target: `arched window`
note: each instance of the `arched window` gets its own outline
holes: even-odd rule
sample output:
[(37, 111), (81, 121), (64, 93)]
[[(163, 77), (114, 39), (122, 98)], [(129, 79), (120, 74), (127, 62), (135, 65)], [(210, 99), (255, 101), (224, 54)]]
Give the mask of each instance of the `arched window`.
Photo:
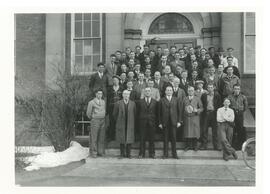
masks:
[(168, 34), (187, 33), (194, 33), (193, 26), (191, 22), (184, 16), (180, 14), (176, 13), (167, 13), (161, 15), (154, 20), (151, 25), (148, 32), (150, 34)]

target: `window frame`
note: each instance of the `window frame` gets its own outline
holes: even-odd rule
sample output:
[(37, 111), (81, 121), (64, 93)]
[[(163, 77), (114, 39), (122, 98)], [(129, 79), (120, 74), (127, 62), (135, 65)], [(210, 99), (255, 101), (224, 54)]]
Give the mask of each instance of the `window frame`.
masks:
[[(104, 37), (103, 26), (104, 18), (102, 13), (97, 13), (99, 14), (100, 22), (99, 26), (100, 28), (100, 33), (99, 37), (85, 37), (83, 36), (84, 30), (83, 24), (82, 27), (82, 37), (75, 37), (75, 14), (80, 14), (78, 13), (72, 13), (71, 16), (71, 44), (70, 42), (71, 48), (71, 61), (70, 66), (71, 64), (71, 75), (83, 76), (87, 76), (92, 74), (95, 72), (94, 70), (93, 57), (95, 55), (90, 55), (91, 57), (92, 67), (92, 71), (86, 72), (85, 71), (81, 72), (75, 72), (74, 68), (75, 66), (75, 40), (89, 40), (100, 39), (100, 61), (104, 60), (103, 59), (103, 49), (104, 43), (103, 45)], [(83, 69), (84, 67), (84, 49), (82, 49), (83, 55), (82, 53), (83, 59)], [(93, 29), (92, 27), (92, 23), (93, 21), (91, 17), (91, 30)], [(85, 13), (80, 13), (83, 14), (87, 14)], [(92, 12), (89, 14), (93, 14)]]

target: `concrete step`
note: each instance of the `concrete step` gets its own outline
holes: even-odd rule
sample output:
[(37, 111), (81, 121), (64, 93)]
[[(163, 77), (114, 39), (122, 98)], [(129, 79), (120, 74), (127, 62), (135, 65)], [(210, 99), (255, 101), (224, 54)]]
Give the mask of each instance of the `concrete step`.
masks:
[[(222, 151), (206, 150), (201, 150), (195, 151), (191, 150), (187, 151), (181, 150), (177, 150), (177, 154), (180, 159), (195, 159), (200, 160), (204, 159), (209, 160), (218, 159), (216, 160), (222, 159), (223, 153), (222, 155)], [(104, 158), (116, 158), (120, 156), (120, 150), (118, 149), (106, 149)], [(139, 150), (137, 149), (131, 149), (131, 157), (134, 158), (138, 158), (139, 152)], [(155, 155), (157, 159), (162, 159), (163, 153), (163, 151), (161, 150), (155, 150)], [(241, 160), (243, 159), (242, 153), (241, 151), (237, 151), (238, 158)], [(144, 157), (148, 158), (149, 157), (148, 153), (148, 149), (146, 152), (146, 156)], [(169, 151), (169, 158), (173, 158), (172, 157), (170, 150)], [(233, 159), (232, 155), (229, 159)], [(253, 159), (255, 158), (251, 158), (249, 159)]]
[(104, 164), (135, 164), (142, 165), (146, 164), (159, 165), (165, 165), (169, 164), (169, 165), (173, 164), (194, 165), (238, 165), (245, 166), (244, 162), (241, 157), (236, 160), (231, 158), (231, 160), (227, 161), (225, 161), (221, 158), (215, 158), (208, 160), (210, 159), (203, 158), (199, 159), (180, 157), (180, 159), (174, 159), (170, 158), (166, 159), (159, 159), (161, 158), (152, 159), (148, 158), (138, 159), (134, 157), (130, 159), (129, 158), (125, 158), (119, 159), (116, 157), (110, 157), (106, 157), (93, 158), (89, 157), (86, 159), (86, 163), (97, 164), (101, 165)]
[[(83, 137), (77, 137), (76, 136), (75, 141), (77, 141), (82, 145), (85, 147), (88, 147), (89, 145), (89, 137), (85, 137), (81, 136)], [(111, 141), (107, 143), (106, 148), (111, 149), (115, 149), (120, 147), (119, 143), (118, 143), (115, 141)], [(155, 144), (155, 149), (163, 149), (163, 142), (161, 141), (156, 141)], [(176, 144), (176, 148), (179, 149), (183, 149), (185, 146), (185, 142), (177, 142)], [(132, 148), (135, 149), (139, 149), (139, 142), (136, 142), (132, 144)], [(213, 150), (213, 146), (211, 142), (211, 140), (208, 144), (207, 148), (211, 150)], [(148, 143), (146, 143), (146, 147), (148, 147)], [(169, 144), (169, 149), (171, 146), (169, 142)]]

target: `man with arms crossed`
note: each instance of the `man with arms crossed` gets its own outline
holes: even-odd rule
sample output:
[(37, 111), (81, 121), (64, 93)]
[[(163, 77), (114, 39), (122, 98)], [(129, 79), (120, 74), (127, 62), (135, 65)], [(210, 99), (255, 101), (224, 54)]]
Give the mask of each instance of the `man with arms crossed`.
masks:
[(231, 146), (232, 142), (233, 133), (234, 117), (234, 112), (230, 107), (229, 109), (230, 101), (228, 98), (225, 98), (224, 101), (224, 106), (218, 109), (217, 112), (218, 132), (219, 132), (222, 146), (223, 154), (223, 159), (228, 162), (230, 154), (231, 156), (232, 154), (234, 158), (237, 159), (238, 157), (234, 148)]

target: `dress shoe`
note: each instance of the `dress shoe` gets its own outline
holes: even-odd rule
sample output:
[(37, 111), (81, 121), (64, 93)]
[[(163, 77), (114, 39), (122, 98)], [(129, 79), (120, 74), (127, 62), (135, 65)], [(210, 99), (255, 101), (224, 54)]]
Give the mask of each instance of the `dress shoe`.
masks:
[(237, 156), (236, 152), (233, 152), (232, 154), (235, 160), (239, 159), (238, 158), (238, 154)]
[(229, 157), (227, 155), (223, 155), (223, 159), (226, 161), (230, 160), (229, 159)]
[(151, 157), (149, 158), (156, 159), (155, 155), (151, 155), (153, 156), (149, 156)]
[(175, 159), (179, 159), (180, 158), (176, 155), (172, 157)]

